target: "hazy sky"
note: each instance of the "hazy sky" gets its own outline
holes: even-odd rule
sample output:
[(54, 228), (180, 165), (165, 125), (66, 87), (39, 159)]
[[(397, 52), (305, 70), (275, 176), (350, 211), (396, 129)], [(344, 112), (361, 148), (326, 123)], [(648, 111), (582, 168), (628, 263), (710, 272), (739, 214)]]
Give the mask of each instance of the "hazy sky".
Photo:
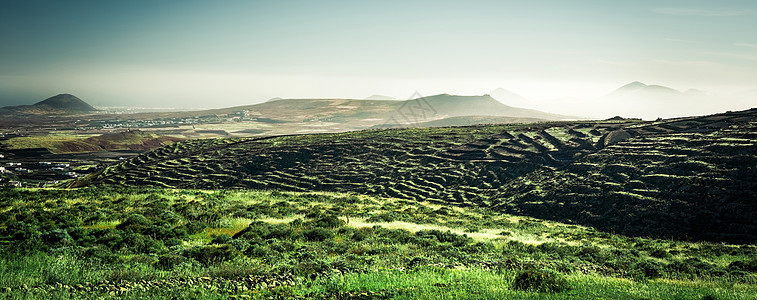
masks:
[(257, 103), (273, 97), (331, 97), (364, 98), (376, 93), (404, 99), (417, 91), (423, 94), (484, 94), (500, 86), (534, 99), (565, 96), (596, 97), (634, 80), (681, 89), (695, 88), (719, 92), (736, 92), (757, 87), (757, 0), (696, 1), (618, 1), (596, 0), (546, 1), (184, 1), (6, 1), (0, 10), (0, 105), (30, 104), (59, 93), (71, 93), (96, 106), (136, 105), (143, 106), (219, 107)]

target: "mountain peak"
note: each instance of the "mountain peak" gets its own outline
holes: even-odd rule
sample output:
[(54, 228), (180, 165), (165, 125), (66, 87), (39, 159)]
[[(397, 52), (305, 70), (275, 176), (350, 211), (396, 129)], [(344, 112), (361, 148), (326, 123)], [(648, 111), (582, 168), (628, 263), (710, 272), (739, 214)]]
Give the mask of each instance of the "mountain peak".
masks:
[(500, 87), (488, 93), (490, 96), (500, 102), (508, 105), (515, 106), (523, 107), (530, 106), (529, 100), (518, 94)]
[(75, 96), (70, 94), (59, 94), (34, 104), (33, 106), (46, 106), (54, 109), (66, 111), (87, 112), (96, 111), (96, 109), (87, 103)]
[(374, 94), (376, 95), (372, 95), (364, 99), (365, 100), (396, 100), (398, 99), (389, 96)]
[(648, 85), (638, 81), (634, 81), (619, 88), (617, 91), (631, 91), (646, 88)]

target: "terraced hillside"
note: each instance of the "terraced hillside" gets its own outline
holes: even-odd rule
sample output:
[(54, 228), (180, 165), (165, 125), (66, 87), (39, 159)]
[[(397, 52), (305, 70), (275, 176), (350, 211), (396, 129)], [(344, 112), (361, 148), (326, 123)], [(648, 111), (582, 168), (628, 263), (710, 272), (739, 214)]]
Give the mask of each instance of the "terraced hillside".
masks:
[(583, 224), (619, 233), (683, 239), (752, 242), (757, 237), (755, 211), (757, 148), (753, 142), (757, 123), (757, 109), (716, 115), (649, 122), (618, 120), (595, 122), (570, 122), (442, 128), (374, 130), (348, 133), (273, 137), (256, 139), (195, 140), (167, 146), (111, 167), (96, 175), (74, 182), (72, 186), (95, 184), (117, 184), (187, 188), (241, 188), (352, 192), (460, 205), (491, 207), (501, 211)]

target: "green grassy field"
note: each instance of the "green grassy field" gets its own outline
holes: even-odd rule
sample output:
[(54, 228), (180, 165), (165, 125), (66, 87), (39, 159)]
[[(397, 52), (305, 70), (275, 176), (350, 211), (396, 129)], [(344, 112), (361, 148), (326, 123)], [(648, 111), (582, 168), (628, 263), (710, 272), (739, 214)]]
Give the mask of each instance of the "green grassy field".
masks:
[(498, 299), (754, 299), (757, 292), (757, 246), (701, 242), (697, 243), (630, 237), (601, 232), (585, 227), (502, 213), (483, 208), (465, 208), (420, 201), (345, 193), (291, 192), (244, 190), (207, 190), (99, 187), (69, 190), (47, 189), (2, 189), (0, 197), (0, 297), (12, 299), (114, 298), (147, 299)]

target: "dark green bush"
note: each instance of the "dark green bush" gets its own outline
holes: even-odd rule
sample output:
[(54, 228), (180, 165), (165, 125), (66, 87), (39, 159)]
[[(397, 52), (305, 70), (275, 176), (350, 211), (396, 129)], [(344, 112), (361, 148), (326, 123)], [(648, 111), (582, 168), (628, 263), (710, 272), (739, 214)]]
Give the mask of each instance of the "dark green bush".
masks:
[(407, 267), (410, 268), (418, 267), (427, 265), (431, 263), (431, 259), (421, 256), (416, 256), (408, 262)]
[(200, 221), (191, 221), (181, 226), (186, 230), (187, 234), (191, 235), (196, 234), (202, 232), (206, 227), (207, 229), (207, 223)]
[(332, 231), (327, 229), (318, 227), (319, 228), (315, 228), (308, 230), (304, 231), (303, 234), (306, 239), (310, 241), (323, 241), (332, 238), (334, 235)]
[(569, 289), (568, 283), (561, 275), (551, 271), (546, 270), (526, 269), (528, 270), (521, 271), (515, 278), (512, 284), (512, 288), (516, 290), (535, 292), (552, 293), (558, 293)]
[(728, 269), (731, 270), (735, 270), (749, 272), (757, 272), (757, 258), (752, 258), (752, 259), (741, 261), (735, 261), (729, 264)]
[(273, 253), (272, 252), (267, 246), (263, 245), (254, 245), (256, 246), (252, 246), (244, 253), (247, 255), (251, 257), (252, 257), (264, 258), (269, 256)]
[(152, 224), (146, 217), (140, 214), (130, 214), (126, 219), (116, 226), (116, 229), (127, 231), (136, 232), (141, 232), (143, 228)]
[(329, 214), (329, 215), (320, 216), (320, 217), (313, 221), (305, 224), (306, 225), (314, 227), (331, 228), (337, 228), (342, 226), (346, 223), (337, 217), (337, 216)]
[(445, 232), (438, 230), (433, 230), (423, 230), (416, 232), (416, 236), (420, 238), (426, 238), (432, 236), (436, 238), (439, 242), (444, 243), (450, 243), (455, 246), (460, 247), (464, 246), (473, 240), (465, 235), (460, 235), (453, 233), (449, 230)]
[(360, 228), (354, 231), (353, 236), (352, 234), (351, 239), (354, 241), (362, 241), (372, 236), (373, 234), (373, 228), (369, 228), (365, 227), (366, 228)]
[(104, 263), (110, 263), (115, 261), (119, 257), (114, 254), (106, 247), (102, 245), (97, 245), (95, 246), (89, 247), (83, 250), (82, 253), (83, 257), (90, 259), (98, 260)]
[(247, 240), (243, 238), (238, 238), (240, 239), (232, 239), (229, 244), (236, 248), (239, 252), (246, 252), (249, 247), (250, 247), (250, 242)]
[(389, 239), (392, 243), (400, 243), (404, 244), (415, 240), (415, 238), (408, 230), (402, 229), (396, 229), (376, 228), (373, 232), (377, 236)]
[(227, 245), (215, 246), (198, 246), (188, 249), (184, 251), (184, 256), (194, 259), (199, 262), (206, 265), (217, 262), (221, 262), (230, 260), (239, 255), (235, 248), (230, 245), (226, 244)]
[(155, 240), (148, 236), (143, 235), (138, 233), (126, 233), (120, 243), (115, 246), (115, 248), (121, 251), (128, 253), (159, 253), (165, 251), (165, 245)]
[(218, 235), (213, 235), (212, 237), (211, 244), (227, 244), (231, 242), (232, 241), (232, 237), (227, 234), (220, 234)]
[(656, 249), (650, 252), (650, 256), (657, 258), (667, 258), (671, 257), (671, 255), (667, 250), (663, 249)]
[(576, 254), (576, 252), (581, 251), (576, 249), (576, 247), (563, 243), (546, 242), (535, 247), (543, 253), (550, 254), (554, 254), (560, 257), (572, 256)]
[(252, 241), (259, 241), (271, 239), (292, 239), (296, 238), (295, 232), (289, 225), (283, 224), (270, 224), (259, 221), (254, 221), (247, 227), (233, 236), (234, 239), (243, 238)]
[(706, 275), (710, 273), (713, 269), (713, 265), (703, 262), (697, 258), (690, 258), (683, 261), (676, 260), (666, 266), (666, 270), (676, 273), (688, 275)]
[(104, 245), (112, 249), (113, 249), (119, 244), (120, 244), (123, 239), (122, 235), (123, 233), (122, 231), (115, 229), (101, 229), (99, 230), (94, 230), (90, 235), (96, 238), (96, 244)]
[(637, 271), (642, 274), (647, 278), (652, 279), (657, 278), (661, 276), (663, 271), (663, 266), (656, 262), (651, 260), (643, 260), (635, 263), (631, 265), (631, 269)]
[(50, 246), (58, 247), (65, 246), (70, 246), (74, 243), (72, 238), (65, 229), (55, 229), (45, 232), (40, 236), (43, 242)]

